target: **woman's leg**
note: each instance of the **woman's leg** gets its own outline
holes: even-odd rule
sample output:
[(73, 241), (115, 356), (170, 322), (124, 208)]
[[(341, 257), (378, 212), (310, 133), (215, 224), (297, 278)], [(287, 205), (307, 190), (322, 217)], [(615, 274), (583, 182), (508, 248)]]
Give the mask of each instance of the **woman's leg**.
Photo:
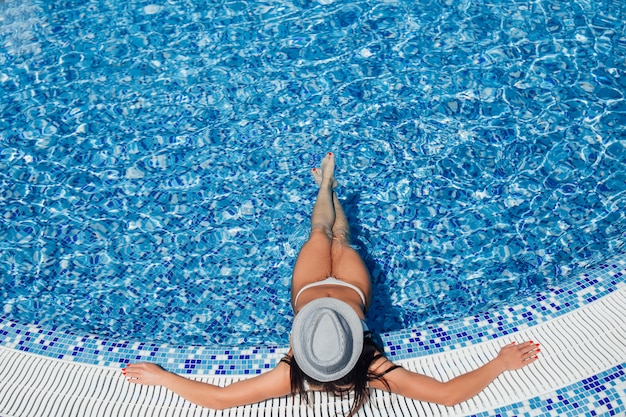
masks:
[(292, 280), (292, 305), (295, 297), (302, 287), (312, 282), (319, 281), (332, 275), (331, 245), (333, 234), (333, 225), (335, 221), (335, 210), (333, 202), (333, 188), (336, 183), (334, 176), (334, 157), (333, 153), (328, 153), (321, 162), (321, 170), (314, 169), (314, 177), (319, 173), (320, 186), (311, 217), (311, 230), (308, 241), (302, 247), (295, 263)]
[(371, 299), (371, 281), (368, 269), (359, 254), (350, 245), (350, 230), (348, 222), (342, 207), (335, 193), (333, 193), (333, 200), (336, 217), (335, 222), (332, 229), (333, 235), (331, 246), (331, 272), (334, 277), (353, 284), (363, 291), (366, 301), (364, 308), (364, 313), (368, 310)]
[[(362, 290), (366, 298), (365, 312), (369, 306), (371, 298), (371, 282), (368, 270), (359, 254), (350, 245), (350, 228), (343, 209), (334, 190), (337, 184), (334, 174), (334, 156), (330, 154), (323, 160), (321, 169), (315, 168), (311, 171), (315, 180), (320, 187), (318, 198), (314, 207), (311, 223), (312, 229), (309, 239), (300, 252), (294, 270), (292, 285), (292, 303), (295, 296), (302, 287), (310, 283), (322, 280), (330, 276), (352, 283)], [(332, 212), (328, 201), (329, 193), (332, 201)], [(332, 165), (324, 164), (328, 157)], [(334, 219), (331, 225), (330, 216)], [(331, 186), (329, 192), (328, 182)]]

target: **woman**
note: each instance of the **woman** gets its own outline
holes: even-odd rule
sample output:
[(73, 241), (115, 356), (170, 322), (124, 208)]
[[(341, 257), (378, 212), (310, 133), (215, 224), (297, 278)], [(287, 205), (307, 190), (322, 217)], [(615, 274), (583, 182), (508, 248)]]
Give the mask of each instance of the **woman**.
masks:
[(292, 306), (295, 313), (288, 355), (273, 369), (258, 376), (222, 387), (187, 379), (164, 370), (157, 365), (146, 363), (128, 365), (123, 371), (128, 381), (135, 384), (163, 386), (196, 404), (215, 409), (230, 408), (296, 393), (304, 394), (308, 390), (321, 390), (337, 395), (350, 391), (355, 393), (350, 415), (354, 414), (369, 396), (369, 389), (381, 389), (419, 400), (451, 406), (469, 399), (480, 392), (504, 371), (518, 369), (535, 361), (540, 348), (532, 341), (504, 346), (496, 358), (479, 368), (444, 383), (430, 377), (412, 372), (395, 365), (382, 354), (382, 350), (373, 342), (365, 324), (365, 314), (371, 302), (370, 276), (364, 263), (358, 253), (350, 247), (349, 225), (334, 190), (336, 183), (334, 175), (335, 161), (333, 153), (328, 153), (322, 161), (320, 168), (314, 168), (312, 173), (320, 189), (312, 212), (310, 237), (300, 251), (293, 271), (292, 288)]

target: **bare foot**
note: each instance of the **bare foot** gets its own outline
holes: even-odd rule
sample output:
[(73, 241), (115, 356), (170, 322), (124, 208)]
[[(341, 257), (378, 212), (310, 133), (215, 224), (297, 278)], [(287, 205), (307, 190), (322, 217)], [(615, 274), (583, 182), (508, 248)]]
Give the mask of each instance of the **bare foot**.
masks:
[[(312, 174), (318, 186), (321, 186), (322, 180), (322, 172), (320, 168), (313, 168), (312, 170)], [(337, 187), (338, 183), (336, 179), (335, 179), (332, 185), (333, 189)]]
[(334, 176), (334, 170), (335, 166), (334, 155), (329, 152), (323, 159), (321, 164), (321, 168), (312, 168), (312, 174), (318, 186), (322, 186), (325, 181), (329, 181), (333, 189), (337, 187), (338, 183)]

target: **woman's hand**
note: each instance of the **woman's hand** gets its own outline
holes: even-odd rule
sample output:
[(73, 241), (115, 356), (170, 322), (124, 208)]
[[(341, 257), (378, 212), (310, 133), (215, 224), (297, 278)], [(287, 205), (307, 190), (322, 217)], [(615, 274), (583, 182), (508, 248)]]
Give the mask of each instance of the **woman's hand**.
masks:
[(495, 360), (501, 364), (506, 371), (519, 369), (533, 362), (538, 359), (538, 354), (540, 351), (539, 344), (537, 344), (532, 341), (517, 344), (514, 342), (501, 348), (499, 353)]
[(141, 363), (137, 364), (130, 364), (125, 368), (122, 371), (128, 382), (136, 384), (147, 385), (162, 385), (165, 378), (169, 373), (158, 365), (150, 363)]

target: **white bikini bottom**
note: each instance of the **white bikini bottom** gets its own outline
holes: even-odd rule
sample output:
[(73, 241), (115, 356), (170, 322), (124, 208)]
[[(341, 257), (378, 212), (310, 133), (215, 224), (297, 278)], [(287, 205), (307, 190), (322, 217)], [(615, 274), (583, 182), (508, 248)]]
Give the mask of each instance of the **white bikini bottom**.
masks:
[(323, 285), (334, 285), (347, 287), (353, 289), (358, 294), (361, 299), (364, 308), (366, 305), (366, 301), (364, 293), (360, 289), (354, 285), (350, 283), (337, 279), (333, 277), (328, 277), (328, 278), (308, 284), (301, 288), (295, 297), (294, 302), (294, 306), (297, 305), (298, 298), (299, 298), (303, 291), (307, 290), (307, 289)]

